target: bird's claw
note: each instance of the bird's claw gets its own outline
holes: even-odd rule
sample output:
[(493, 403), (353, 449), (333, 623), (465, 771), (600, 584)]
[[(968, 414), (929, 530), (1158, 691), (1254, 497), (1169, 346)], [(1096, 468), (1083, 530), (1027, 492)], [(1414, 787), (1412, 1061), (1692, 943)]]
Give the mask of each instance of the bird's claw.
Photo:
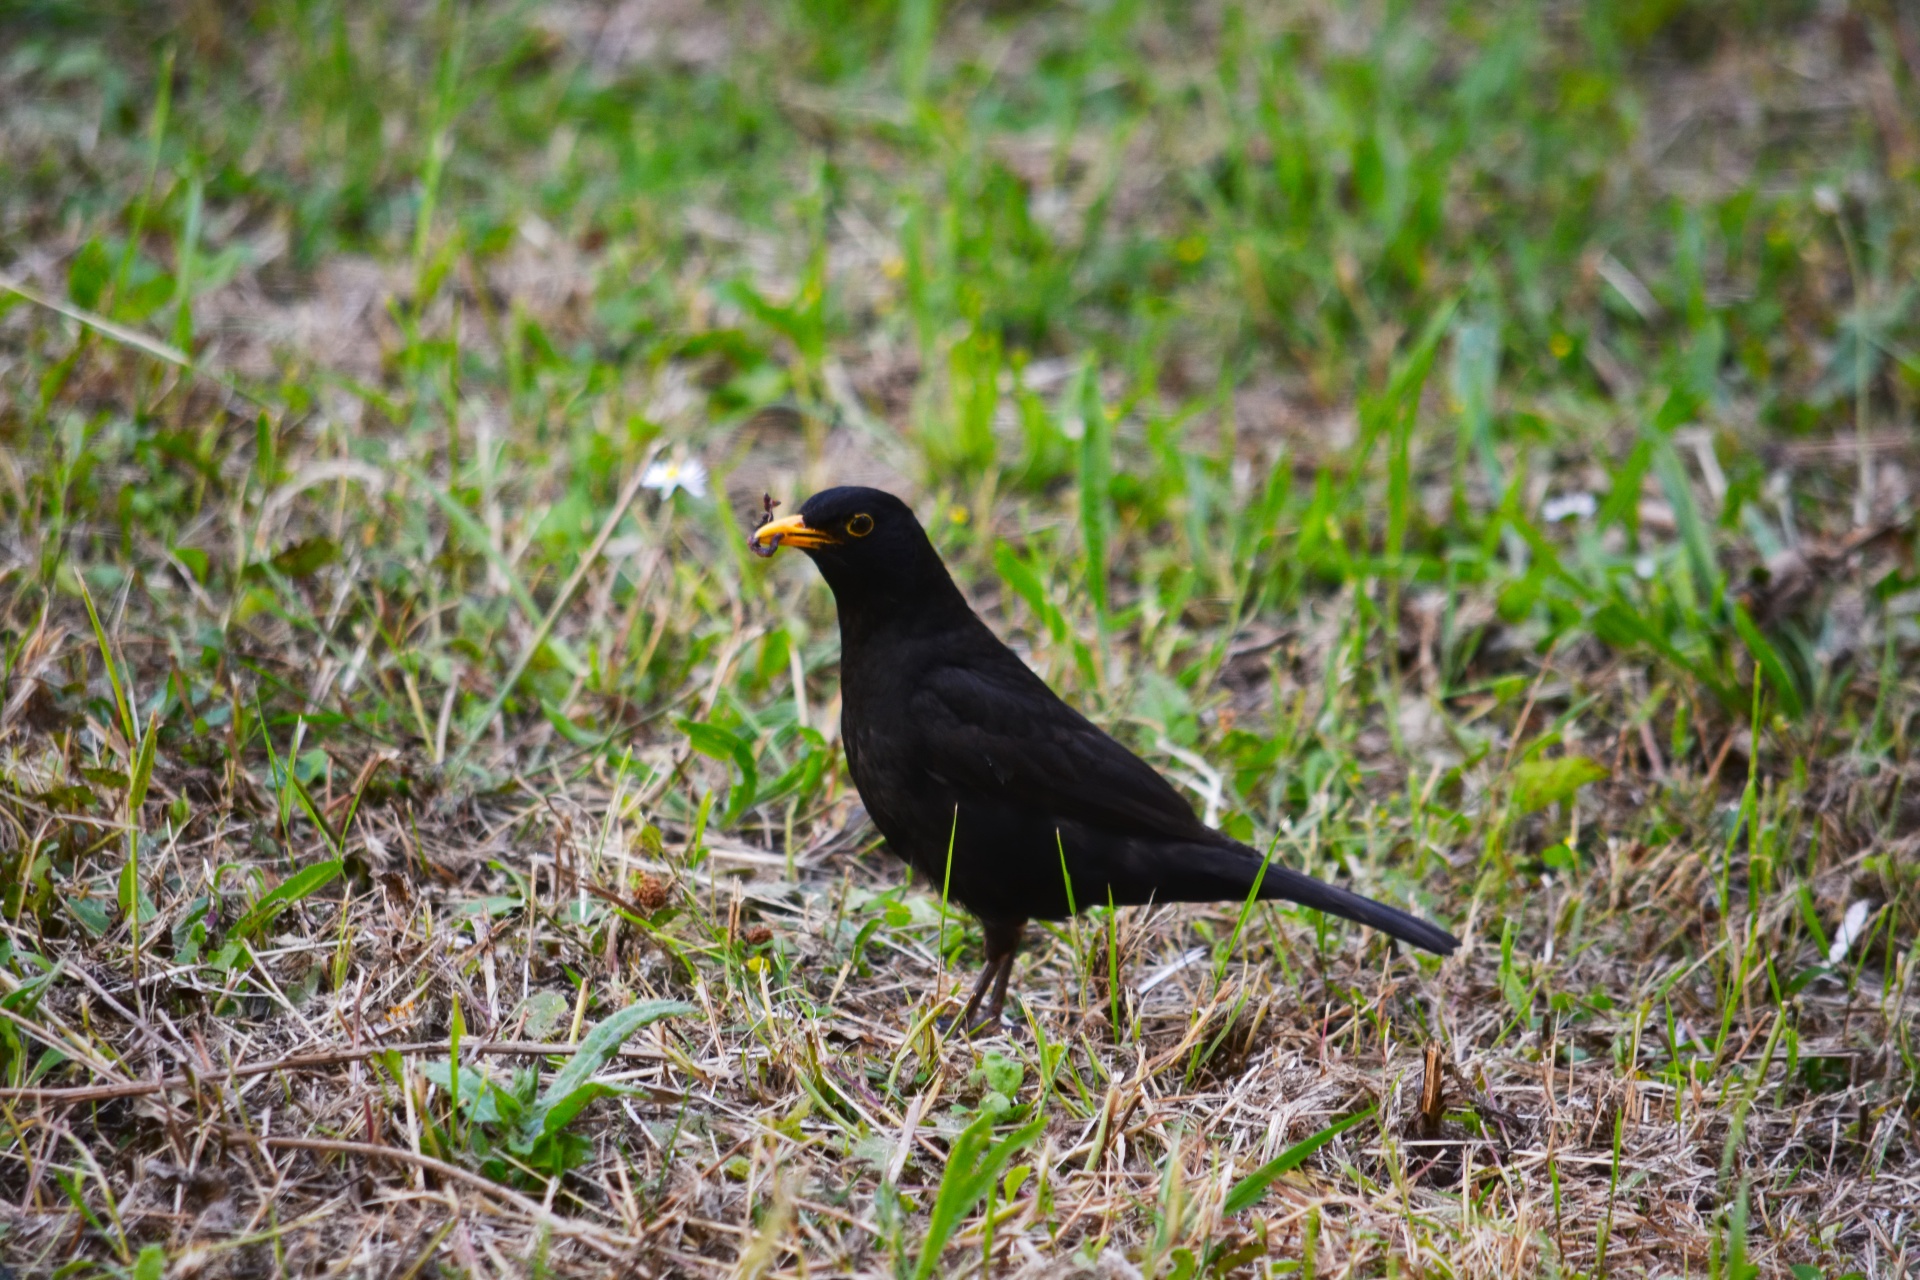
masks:
[(943, 1037), (957, 1033), (969, 1041), (984, 1035), (999, 1035), (1017, 1034), (1021, 1025), (1017, 1020), (1009, 1019), (1003, 1010), (989, 1015), (979, 1015), (963, 1029), (959, 1029), (960, 1018), (954, 1015), (940, 1015), (935, 1018), (934, 1025)]

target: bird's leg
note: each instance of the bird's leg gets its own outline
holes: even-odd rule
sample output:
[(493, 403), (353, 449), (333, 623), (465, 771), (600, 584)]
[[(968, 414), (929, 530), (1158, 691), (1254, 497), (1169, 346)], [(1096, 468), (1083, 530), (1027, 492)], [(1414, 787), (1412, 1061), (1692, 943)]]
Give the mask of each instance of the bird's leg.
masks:
[[(1024, 930), (1024, 921), (991, 920), (983, 922), (987, 955), (985, 964), (958, 1025), (970, 1034), (980, 1029), (997, 1025), (1001, 1016), (1015, 955)], [(991, 990), (984, 1016), (976, 1020), (974, 1015)]]
[(1010, 949), (1000, 961), (987, 1009), (980, 1023), (986, 1026), (997, 1026), (1001, 1019), (1007, 990), (1015, 956), (1014, 951)]
[(976, 1026), (974, 1016), (986, 995), (992, 982), (1001, 967), (999, 959), (990, 955), (982, 970), (969, 998), (968, 1002), (955, 1025), (970, 1033)]

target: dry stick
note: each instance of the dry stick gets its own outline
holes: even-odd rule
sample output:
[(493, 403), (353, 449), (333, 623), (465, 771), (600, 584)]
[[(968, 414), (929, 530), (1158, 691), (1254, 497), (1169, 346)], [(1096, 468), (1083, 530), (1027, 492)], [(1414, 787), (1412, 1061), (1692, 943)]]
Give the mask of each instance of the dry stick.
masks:
[[(80, 1039), (76, 1033), (63, 1026), (59, 1028), (64, 1035), (58, 1035), (12, 1010), (0, 1005), (0, 1017), (16, 1025), (30, 1037), (50, 1048), (67, 1055), (99, 1074), (111, 1076), (121, 1069), (107, 1062), (94, 1054), (91, 1047)], [(0, 1099), (8, 1095), (0, 1092)]]
[[(656, 569), (665, 559), (665, 531), (654, 531), (641, 516), (636, 518), (654, 539), (654, 546), (643, 571), (635, 581), (633, 601), (619, 639), (601, 665), (603, 670), (614, 670), (614, 653), (626, 652), (635, 626), (646, 601)], [(567, 715), (585, 687), (587, 677), (584, 673), (577, 677), (561, 707), (561, 715)], [(609, 576), (603, 600), (595, 606), (595, 619), (603, 616), (618, 576), (618, 568)], [(644, 474), (647, 463), (643, 460), (640, 470)]]
[(885, 1240), (886, 1234), (878, 1225), (860, 1220), (843, 1210), (821, 1202), (800, 1197), (794, 1197), (792, 1203), (796, 1206), (816, 1214), (843, 1222), (879, 1239)]
[(341, 1140), (258, 1135), (229, 1127), (222, 1132), (228, 1140), (269, 1148), (359, 1156), (365, 1159), (387, 1159), (414, 1166), (449, 1181), (456, 1181), (496, 1198), (558, 1234), (577, 1238), (604, 1256), (624, 1260), (628, 1252), (611, 1241), (630, 1246), (635, 1243), (628, 1238), (558, 1214), (484, 1176), (408, 1149)]
[(635, 466), (615, 505), (587, 551), (528, 641), (515, 665), (499, 685), (494, 698), (447, 769), (448, 775), (457, 775), (480, 735), (501, 711), (507, 698), (556, 624), (561, 614), (602, 553), (618, 524), (636, 497), (657, 447)]
[(107, 1004), (109, 1008), (136, 1029), (160, 1052), (181, 1061), (189, 1061), (185, 1047), (180, 1045), (170, 1045), (162, 1039), (148, 1022), (128, 1009), (105, 989), (82, 965), (69, 963), (64, 971), (75, 976)]
[[(267, 1062), (238, 1065), (226, 1071), (205, 1073), (200, 1080), (206, 1083), (271, 1074), (283, 1071), (307, 1071), (367, 1061), (391, 1052), (408, 1056), (447, 1051), (446, 1040), (403, 1043), (296, 1055)], [(0, 1101), (34, 1101), (69, 1105), (145, 1096), (176, 1089), (191, 1088), (197, 1081), (185, 1076), (95, 1086), (0, 1088)], [(524, 1041), (463, 1041), (460, 1046), (462, 1054), (501, 1056), (570, 1056), (580, 1051), (577, 1044)], [(654, 1061), (664, 1060), (654, 1051), (618, 1049), (617, 1056)], [(683, 1100), (678, 1092), (655, 1088), (650, 1091), (666, 1101)], [(72, 1046), (56, 1045), (64, 1051), (70, 1051)]]
[(1740, 729), (1736, 727), (1730, 730), (1712, 762), (1701, 787), (1702, 793), (1711, 791), (1724, 764), (1740, 736)]
[(1510, 740), (1503, 767), (1503, 772), (1511, 770), (1522, 739), (1525, 735), (1537, 698), (1546, 678), (1550, 673), (1559, 642), (1557, 638), (1543, 659), (1541, 668), (1530, 688), (1520, 716)]
[(1664, 760), (1653, 734), (1650, 722), (1642, 719), (1638, 727), (1641, 744), (1649, 762), (1650, 769), (1656, 781), (1665, 782), (1667, 778), (1667, 772)]

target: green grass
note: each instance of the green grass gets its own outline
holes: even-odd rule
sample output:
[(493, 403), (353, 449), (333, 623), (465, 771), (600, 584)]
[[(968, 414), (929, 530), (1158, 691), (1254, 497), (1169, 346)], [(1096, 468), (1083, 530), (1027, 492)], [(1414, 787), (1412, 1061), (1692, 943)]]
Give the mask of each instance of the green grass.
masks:
[[(1910, 1266), (1920, 1148), (1913, 990), (1920, 909), (1920, 606), (1912, 491), (1920, 461), (1920, 24), (1898, 4), (1374, 4), (1346, 7), (985, 4), (139, 6), (41, 1), (0, 10), (0, 532), (0, 1257), (21, 1274), (593, 1274), (620, 1258), (649, 1273), (1014, 1272), (1037, 1256), (1163, 1275), (1891, 1274)], [(873, 845), (839, 754), (832, 597), (798, 556), (756, 561), (742, 538), (761, 505), (852, 480), (908, 495), (974, 602), (1059, 690), (1162, 767), (1218, 825), (1299, 867), (1433, 915), (1469, 940), (1459, 960), (1404, 959), (1356, 928), (1267, 904), (1112, 912), (1036, 931), (1015, 976), (1027, 1030), (985, 1046), (938, 1033), (979, 963), (978, 932)], [(600, 1032), (656, 999), (687, 1004), (613, 1053)], [(642, 484), (656, 464), (707, 478), (675, 493)]]

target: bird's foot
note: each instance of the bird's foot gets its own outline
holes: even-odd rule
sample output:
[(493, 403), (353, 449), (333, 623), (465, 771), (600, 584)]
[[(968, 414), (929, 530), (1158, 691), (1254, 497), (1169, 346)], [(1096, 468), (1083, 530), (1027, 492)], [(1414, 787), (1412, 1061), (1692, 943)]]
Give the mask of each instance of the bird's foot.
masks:
[(1010, 1010), (980, 1011), (962, 1029), (962, 1018), (951, 1015), (939, 1015), (933, 1023), (944, 1037), (957, 1032), (968, 1039), (997, 1035), (1017, 1035), (1025, 1024)]

